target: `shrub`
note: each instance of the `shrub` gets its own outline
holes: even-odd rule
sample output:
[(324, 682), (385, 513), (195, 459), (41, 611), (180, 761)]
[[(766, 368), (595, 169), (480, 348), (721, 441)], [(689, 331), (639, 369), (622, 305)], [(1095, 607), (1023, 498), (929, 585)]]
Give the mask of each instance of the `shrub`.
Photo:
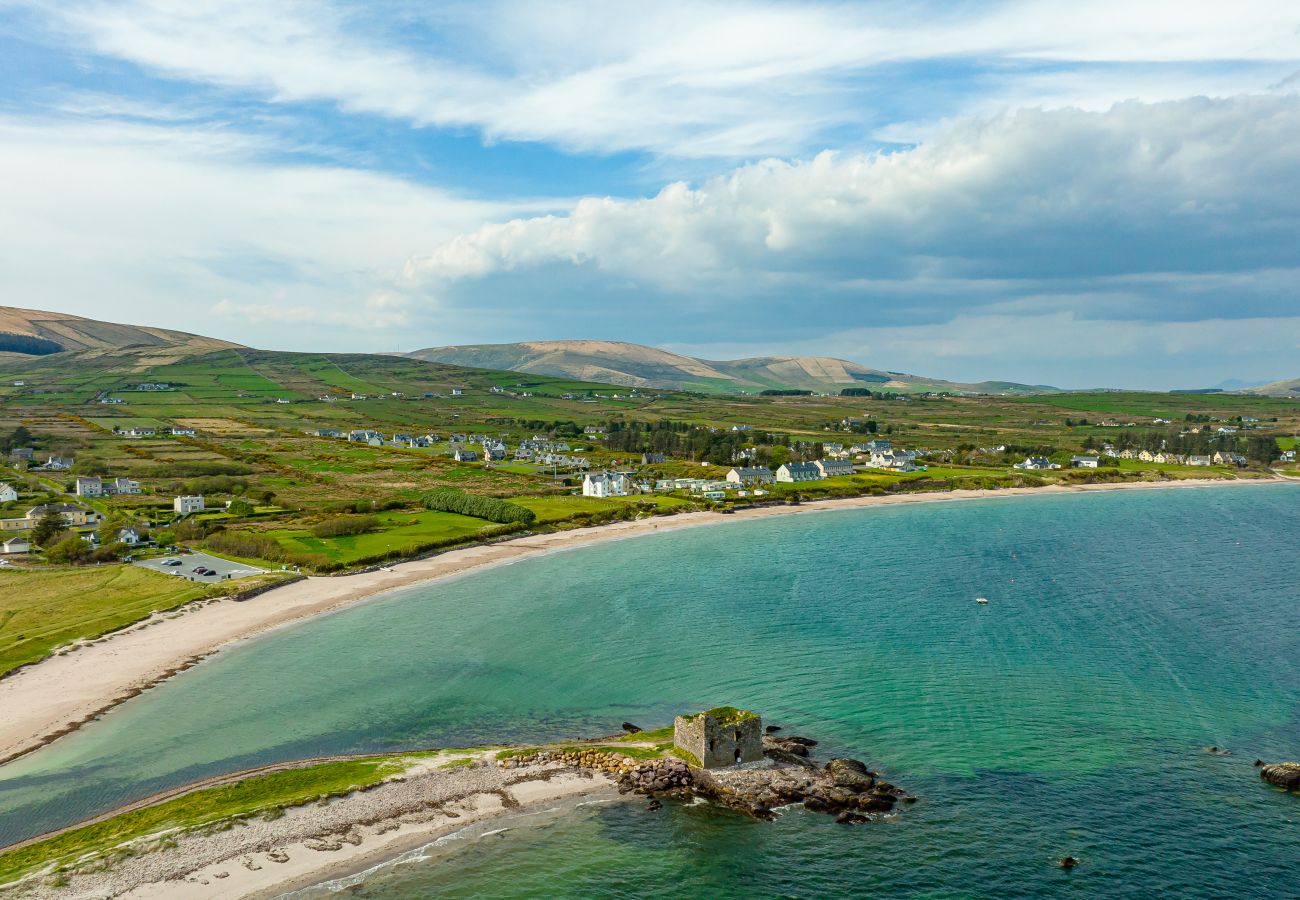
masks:
[(442, 488), (430, 492), (424, 496), (423, 502), (427, 509), (451, 512), (504, 524), (518, 523), (527, 524), (534, 522), (536, 517), (532, 511), (499, 499), (471, 494), (452, 488)]
[(51, 562), (69, 564), (78, 563), (86, 561), (91, 557), (92, 551), (90, 545), (78, 535), (69, 533), (46, 551), (46, 558)]
[(315, 537), (324, 538), (364, 534), (378, 529), (380, 524), (378, 519), (371, 515), (349, 515), (330, 519), (313, 526), (310, 530)]

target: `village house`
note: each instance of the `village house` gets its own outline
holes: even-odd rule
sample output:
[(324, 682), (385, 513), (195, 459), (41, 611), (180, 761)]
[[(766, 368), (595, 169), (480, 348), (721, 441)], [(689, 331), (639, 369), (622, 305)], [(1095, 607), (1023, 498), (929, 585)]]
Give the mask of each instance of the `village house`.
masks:
[(200, 496), (178, 496), (174, 498), (173, 505), (174, 511), (179, 515), (183, 516), (205, 510), (204, 497)]
[(125, 527), (118, 531), (116, 537), (117, 542), (123, 543), (133, 546), (137, 544), (141, 541), (141, 537), (137, 529), (130, 527)]
[(1283, 451), (1280, 456), (1280, 462), (1295, 462), (1297, 457), (1296, 449)]
[(587, 473), (584, 477), (582, 487), (582, 496), (601, 498), (617, 496), (625, 496), (629, 493), (628, 480), (626, 474), (615, 472), (603, 472), (599, 473)]
[(97, 477), (78, 477), (75, 482), (75, 494), (79, 497), (100, 497), (104, 495), (103, 484), (101, 479)]
[(18, 494), (14, 487), (7, 483), (0, 483), (0, 503), (16, 502), (18, 498)]
[(37, 506), (28, 511), (26, 517), (32, 526), (39, 520), (50, 511), (60, 513), (65, 524), (69, 526), (77, 526), (92, 525), (99, 521), (99, 515), (93, 511), (74, 504), (61, 503)]
[(1057, 464), (1051, 463), (1049, 459), (1045, 457), (1037, 456), (1035, 457), (1027, 457), (1023, 462), (1014, 464), (1013, 468), (1024, 470), (1042, 470), (1057, 469), (1062, 468)]
[(729, 469), (725, 479), (728, 483), (741, 486), (749, 486), (774, 483), (775, 479), (774, 473), (767, 466), (750, 466)]
[(9, 454), (10, 458), (14, 460), (24, 460), (29, 461), (33, 459), (34, 451), (32, 448), (13, 448)]
[(806, 463), (790, 463), (784, 464), (777, 469), (775, 475), (775, 480), (780, 483), (795, 483), (821, 480), (824, 476), (815, 464)]
[(7, 555), (27, 553), (31, 551), (32, 546), (29, 540), (23, 537), (15, 537), (7, 540), (0, 544), (0, 552)]
[(584, 426), (583, 434), (589, 436), (603, 435), (604, 429), (598, 426), (592, 425)]
[(460, 388), (453, 388), (451, 391), (451, 396), (455, 397), (464, 396), (464, 391)]
[(657, 464), (661, 464), (665, 462), (665, 455), (662, 453), (656, 453), (648, 452), (642, 454), (641, 461), (643, 465)]
[(98, 403), (104, 405), (115, 405), (125, 403), (121, 398), (106, 397), (98, 400)]
[(1244, 466), (1247, 461), (1245, 457), (1234, 452), (1228, 451), (1218, 451), (1213, 456), (1214, 463), (1220, 465), (1231, 465)]
[(42, 467), (47, 470), (56, 471), (66, 471), (71, 469), (74, 463), (72, 458), (57, 456), (50, 456)]
[(1208, 455), (1190, 455), (1187, 460), (1188, 466), (1207, 467), (1212, 465), (1212, 458)]
[(169, 383), (141, 383), (136, 386), (136, 390), (144, 392), (151, 391), (167, 391), (172, 389)]
[(476, 451), (465, 449), (455, 449), (452, 454), (453, 459), (457, 462), (475, 462), (479, 461), (479, 455)]
[(181, 426), (173, 426), (171, 429), (171, 435), (177, 437), (183, 436), (190, 437), (196, 436), (196, 430), (193, 428)]
[(814, 462), (814, 464), (824, 478), (850, 475), (854, 474), (853, 463), (847, 460), (835, 459), (824, 459)]
[(1095, 456), (1073, 456), (1071, 459), (1071, 467), (1095, 469), (1098, 468), (1100, 461), (1099, 457)]

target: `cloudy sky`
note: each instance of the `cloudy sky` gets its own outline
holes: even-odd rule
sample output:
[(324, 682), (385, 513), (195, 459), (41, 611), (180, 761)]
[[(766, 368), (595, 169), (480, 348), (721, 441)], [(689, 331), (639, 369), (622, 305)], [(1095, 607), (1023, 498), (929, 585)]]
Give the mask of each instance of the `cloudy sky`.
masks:
[(308, 0), (0, 0), (0, 303), (189, 330), (276, 349), (393, 350), (445, 344), (572, 338), (631, 340), (713, 358), (779, 353), (836, 355), (874, 366), (960, 380), (1002, 379), (1070, 386), (1184, 387), (1300, 376), (1300, 6), (1293, 2), (1188, 3), (1184, 0), (1056, 0), (847, 3), (441, 3)]

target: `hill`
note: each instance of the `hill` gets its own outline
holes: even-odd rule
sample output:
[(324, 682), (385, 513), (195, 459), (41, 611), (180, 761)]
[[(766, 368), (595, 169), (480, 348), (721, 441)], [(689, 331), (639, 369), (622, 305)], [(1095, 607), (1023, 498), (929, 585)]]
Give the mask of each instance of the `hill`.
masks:
[(67, 314), (0, 306), (0, 353), (40, 356), (69, 351), (141, 349), (179, 350), (203, 352), (240, 346), (227, 341), (166, 329), (110, 323)]
[(1267, 396), (1275, 396), (1292, 397), (1300, 394), (1300, 378), (1293, 378), (1274, 382), (1241, 390), (1240, 393), (1244, 393)]
[(845, 388), (858, 387), (897, 392), (942, 391), (977, 393), (1041, 393), (1055, 389), (1000, 381), (966, 384), (871, 368), (833, 357), (797, 356), (760, 357), (726, 361), (704, 360), (630, 342), (593, 341), (549, 341), (440, 347), (415, 351), (404, 355), (432, 362), (605, 382), (632, 387), (723, 393), (755, 392), (767, 389), (792, 389), (836, 393)]

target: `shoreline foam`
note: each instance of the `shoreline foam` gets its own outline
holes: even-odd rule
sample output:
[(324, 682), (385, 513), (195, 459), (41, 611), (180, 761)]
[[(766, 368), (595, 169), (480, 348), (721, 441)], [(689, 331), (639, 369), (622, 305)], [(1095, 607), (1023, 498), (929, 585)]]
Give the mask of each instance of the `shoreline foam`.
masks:
[(454, 550), (429, 558), (397, 563), (387, 569), (346, 576), (312, 577), (271, 590), (250, 601), (217, 600), (178, 616), (158, 618), (21, 669), (0, 680), (0, 764), (16, 760), (72, 732), (129, 699), (241, 641), (411, 586), (432, 583), (533, 557), (610, 541), (707, 525), (771, 517), (918, 503), (955, 502), (1023, 496), (1092, 493), (1120, 490), (1162, 489), (1293, 483), (1293, 479), (1271, 478), (1222, 480), (1211, 479), (931, 492), (867, 496), (752, 508), (731, 513), (701, 511), (550, 533)]

